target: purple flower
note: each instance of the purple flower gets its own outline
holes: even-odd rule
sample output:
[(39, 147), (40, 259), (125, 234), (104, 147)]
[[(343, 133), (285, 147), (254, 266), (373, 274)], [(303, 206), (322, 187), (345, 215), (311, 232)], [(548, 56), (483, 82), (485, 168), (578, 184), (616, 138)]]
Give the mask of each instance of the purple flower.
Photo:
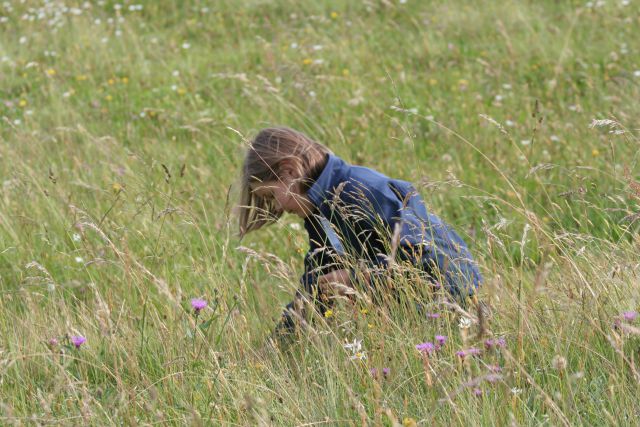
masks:
[(482, 396), (483, 393), (481, 389), (479, 388), (474, 388), (473, 391), (474, 395), (477, 396)]
[(493, 374), (487, 374), (485, 377), (486, 381), (492, 384), (497, 382), (502, 379), (502, 375), (495, 373), (491, 373)]
[(48, 344), (51, 347), (55, 347), (59, 344), (58, 339), (54, 337), (49, 339)]
[(624, 319), (625, 320), (631, 322), (635, 320), (638, 316), (638, 313), (635, 311), (627, 311), (623, 313), (622, 316)]
[(502, 372), (502, 367), (501, 367), (498, 365), (489, 365), (488, 368), (489, 371), (494, 373), (498, 373)]
[(427, 318), (432, 319), (436, 319), (441, 317), (440, 313), (427, 313), (426, 316)]
[(435, 338), (435, 339), (438, 349), (443, 346), (444, 346), (447, 340), (447, 336), (440, 335), (436, 335)]
[(429, 342), (425, 342), (415, 346), (417, 350), (424, 354), (428, 354), (432, 353), (435, 349), (435, 347), (433, 343)]
[(71, 336), (71, 340), (74, 346), (78, 349), (86, 342), (86, 338), (82, 336)]
[(471, 347), (471, 348), (464, 350), (460, 350), (456, 352), (456, 356), (463, 358), (469, 355), (477, 355), (481, 353), (481, 351), (475, 347)]
[(505, 338), (501, 337), (500, 338), (494, 339), (489, 339), (485, 340), (484, 344), (486, 349), (497, 348), (502, 348), (506, 346), (506, 342)]
[[(371, 376), (375, 378), (379, 377), (378, 376), (378, 369), (376, 368), (371, 368), (370, 371)], [(386, 377), (388, 376), (390, 372), (390, 368), (383, 368), (382, 371), (383, 376)]]
[(207, 306), (207, 304), (206, 300), (198, 298), (194, 298), (192, 299), (191, 300), (191, 305), (197, 314), (198, 313)]

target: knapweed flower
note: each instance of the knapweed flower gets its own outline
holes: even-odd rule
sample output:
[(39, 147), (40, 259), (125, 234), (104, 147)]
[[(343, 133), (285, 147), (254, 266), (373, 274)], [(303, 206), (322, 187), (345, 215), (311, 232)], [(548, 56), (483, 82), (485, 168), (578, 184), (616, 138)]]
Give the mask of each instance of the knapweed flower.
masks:
[(191, 300), (191, 305), (197, 314), (198, 313), (207, 306), (207, 304), (206, 300), (198, 298), (194, 298), (192, 299)]
[(54, 337), (55, 338), (50, 338), (48, 341), (48, 347), (52, 350), (57, 347), (59, 343), (58, 339)]
[(638, 313), (635, 311), (627, 311), (621, 314), (624, 320), (631, 322), (635, 320), (638, 316)]
[(482, 396), (483, 393), (481, 389), (479, 388), (474, 388), (473, 391), (474, 395), (477, 396)]
[(485, 340), (484, 344), (486, 349), (498, 348), (502, 348), (506, 346), (506, 342), (505, 338), (501, 337), (499, 338), (493, 339), (489, 339)]
[(460, 350), (455, 353), (457, 357), (464, 358), (467, 356), (471, 356), (478, 355), (482, 352), (480, 350), (474, 347), (464, 350)]
[(441, 317), (440, 313), (427, 313), (426, 316), (427, 318), (432, 319), (436, 319)]
[(444, 346), (447, 340), (447, 336), (440, 335), (436, 335), (435, 337), (436, 345), (438, 349), (443, 346)]
[(77, 349), (79, 349), (83, 343), (84, 344), (86, 342), (86, 338), (82, 336), (71, 336), (71, 341), (76, 348)]
[(415, 348), (419, 351), (424, 354), (428, 354), (432, 353), (435, 349), (435, 345), (431, 342), (425, 342), (415, 346)]

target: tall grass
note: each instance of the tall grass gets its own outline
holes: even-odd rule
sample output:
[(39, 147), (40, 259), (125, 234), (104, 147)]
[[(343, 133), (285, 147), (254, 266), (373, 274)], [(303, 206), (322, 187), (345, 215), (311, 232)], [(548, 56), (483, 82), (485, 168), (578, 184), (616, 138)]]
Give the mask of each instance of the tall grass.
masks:
[[(416, 1), (312, 2), (170, 2), (116, 3), (7, 2), (0, 6), (0, 172), (0, 424), (396, 425), (400, 424), (631, 425), (639, 417), (638, 322), (621, 313), (639, 310), (638, 261), (640, 66), (639, 6), (634, 2), (464, 1), (430, 4)], [(416, 183), (430, 208), (461, 232), (479, 262), (486, 280), (479, 297), (492, 308), (488, 318), (446, 305), (437, 295), (422, 299), (433, 318), (414, 310), (409, 297), (385, 306), (339, 301), (329, 317), (317, 318), (292, 346), (277, 351), (264, 343), (297, 285), (307, 238), (290, 217), (239, 242), (232, 212), (235, 180), (246, 139), (262, 127), (281, 123), (304, 131), (346, 159)], [(436, 334), (449, 337), (442, 349), (426, 356), (414, 346), (433, 341)], [(205, 298), (209, 305), (196, 316), (188, 301), (195, 296)], [(486, 349), (484, 341), (504, 337), (506, 347)], [(361, 339), (360, 360), (345, 345)], [(88, 338), (79, 349), (69, 341), (74, 334)], [(456, 351), (480, 348), (480, 355), (459, 357)]]

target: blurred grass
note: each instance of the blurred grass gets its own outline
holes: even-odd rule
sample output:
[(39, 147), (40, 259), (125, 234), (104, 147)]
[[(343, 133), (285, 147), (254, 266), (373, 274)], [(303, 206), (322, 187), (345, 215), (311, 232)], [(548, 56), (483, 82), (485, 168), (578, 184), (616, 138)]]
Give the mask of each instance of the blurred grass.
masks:
[[(638, 309), (638, 225), (631, 220), (639, 205), (628, 184), (638, 180), (639, 6), (633, 2), (457, 2), (426, 4), (410, 0), (350, 2), (143, 2), (141, 11), (129, 3), (10, 2), (0, 6), (0, 169), (3, 173), (0, 203), (0, 418), (3, 424), (151, 424), (386, 424), (537, 424), (632, 424), (638, 415), (637, 336), (611, 327), (621, 311)], [(460, 230), (479, 260), (486, 279), (482, 297), (494, 307), (488, 330), (507, 339), (507, 349), (461, 364), (454, 352), (475, 344), (476, 325), (467, 333), (458, 327), (459, 316), (430, 303), (443, 317), (429, 321), (398, 304), (387, 308), (340, 305), (332, 318), (316, 321), (316, 331), (287, 352), (255, 355), (295, 287), (306, 236), (290, 227), (291, 217), (238, 243), (231, 208), (245, 140), (262, 127), (280, 123), (303, 130), (346, 159), (416, 183), (430, 208)], [(445, 349), (429, 363), (434, 386), (427, 386), (424, 361), (413, 347), (437, 334), (450, 336)], [(501, 381), (481, 384), (483, 397), (474, 396), (469, 381), (485, 374), (492, 363), (503, 366)], [(252, 260), (236, 249), (239, 244), (283, 259), (287, 272), (268, 260)], [(363, 338), (367, 361), (351, 361), (342, 343)], [(87, 345), (58, 354), (67, 333), (87, 335)], [(196, 320), (187, 302), (197, 295), (209, 300), (210, 307)], [(371, 367), (392, 369), (389, 378), (375, 381), (368, 372)], [(594, 118), (616, 120), (614, 126), (589, 127)], [(61, 343), (52, 350), (46, 344), (55, 336)]]

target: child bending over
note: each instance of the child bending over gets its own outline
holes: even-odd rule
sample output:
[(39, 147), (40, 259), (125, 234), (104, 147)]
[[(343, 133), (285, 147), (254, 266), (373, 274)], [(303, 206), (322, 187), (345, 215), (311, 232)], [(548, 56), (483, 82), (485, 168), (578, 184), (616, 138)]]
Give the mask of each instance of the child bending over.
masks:
[(332, 153), (328, 148), (297, 131), (283, 126), (261, 130), (250, 144), (244, 161), (239, 212), (239, 226), (240, 236), (277, 220), (285, 212), (300, 216), (309, 235), (310, 248), (304, 259), (304, 273), (301, 278), (301, 288), (284, 312), (278, 330), (293, 330), (295, 323), (296, 308), (303, 299), (310, 298), (321, 313), (330, 307), (327, 289), (351, 289), (361, 277), (373, 296), (395, 291), (393, 285), (386, 286), (390, 266), (396, 262), (407, 262), (424, 272), (433, 284), (441, 283), (454, 298), (472, 297), (483, 279), (464, 241), (453, 229), (432, 213), (428, 212), (422, 198), (410, 183), (390, 178), (372, 169), (351, 165)]

